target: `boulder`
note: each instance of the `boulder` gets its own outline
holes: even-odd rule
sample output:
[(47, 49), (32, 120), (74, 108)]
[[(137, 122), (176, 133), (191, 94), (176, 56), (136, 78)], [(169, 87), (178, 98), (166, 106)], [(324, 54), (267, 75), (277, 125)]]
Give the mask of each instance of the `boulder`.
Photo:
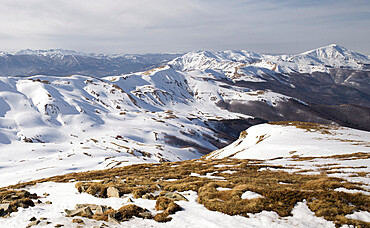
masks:
[(3, 209), (5, 211), (9, 211), (10, 209), (10, 203), (3, 203), (5, 204), (0, 204), (0, 210)]
[(107, 207), (102, 205), (99, 205), (96, 207), (95, 214), (103, 214), (107, 209)]
[(26, 228), (30, 228), (31, 227), (39, 224), (40, 222), (40, 220), (36, 220), (34, 221), (33, 221), (26, 226)]
[(81, 219), (76, 218), (72, 220), (73, 223), (84, 224), (86, 223)]
[(83, 208), (78, 209), (74, 210), (71, 210), (65, 209), (66, 215), (67, 213), (67, 217), (72, 217), (76, 216), (89, 217), (93, 216), (93, 214), (90, 208), (91, 207), (85, 207)]
[(153, 217), (153, 215), (148, 211), (143, 212), (139, 213), (139, 217), (143, 218), (144, 219), (152, 219)]
[(92, 210), (96, 210), (98, 206), (99, 205), (93, 204), (76, 204), (75, 208), (78, 209), (85, 208), (83, 207), (88, 207)]
[(118, 225), (121, 223), (114, 217), (110, 215), (108, 215), (108, 222)]
[(120, 191), (115, 187), (108, 187), (107, 192), (107, 197), (118, 197), (119, 199), (120, 195)]
[(189, 200), (182, 195), (176, 192), (164, 192), (166, 193), (161, 193), (161, 197), (162, 196), (166, 197), (175, 201), (179, 201), (182, 200), (187, 201)]

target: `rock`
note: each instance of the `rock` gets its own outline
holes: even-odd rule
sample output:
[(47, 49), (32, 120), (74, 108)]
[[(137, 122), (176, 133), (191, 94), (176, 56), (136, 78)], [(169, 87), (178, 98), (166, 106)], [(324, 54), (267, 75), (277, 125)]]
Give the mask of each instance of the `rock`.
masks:
[(103, 214), (107, 209), (107, 207), (102, 205), (98, 205), (96, 209), (95, 214)]
[(65, 225), (61, 224), (57, 224), (53, 227), (58, 227), (56, 228), (60, 227), (63, 227)]
[(103, 205), (89, 204), (78, 204), (74, 207), (77, 209), (79, 209), (83, 208), (88, 207), (92, 210), (95, 210), (95, 213), (98, 214), (103, 214), (107, 209), (107, 207)]
[(133, 203), (134, 201), (130, 198), (128, 198), (127, 203)]
[(153, 217), (153, 215), (149, 212), (141, 212), (140, 214), (139, 212), (139, 217), (140, 217), (144, 219), (152, 219)]
[(103, 223), (99, 226), (93, 226), (93, 228), (100, 228), (109, 227), (107, 224)]
[(159, 190), (162, 190), (163, 189), (163, 185), (162, 187), (161, 185), (157, 183), (156, 186)]
[(42, 201), (38, 199), (36, 202), (37, 204), (41, 204), (42, 202)]
[(30, 228), (31, 227), (39, 224), (40, 222), (40, 220), (34, 220), (36, 221), (32, 221), (32, 222), (28, 224), (26, 228)]
[(4, 204), (0, 204), (0, 211), (2, 209), (6, 212), (10, 210), (10, 203), (2, 203)]
[[(176, 201), (182, 200), (187, 201), (189, 200), (182, 195), (178, 193), (174, 192), (165, 192), (163, 195), (163, 196)], [(162, 196), (162, 193), (161, 194)]]
[(82, 192), (88, 191), (86, 190), (91, 186), (87, 185), (82, 185), (81, 188)]
[(86, 223), (81, 219), (76, 218), (72, 220), (73, 223), (84, 224)]
[(43, 196), (45, 196), (45, 197), (50, 195), (50, 194), (45, 192), (44, 194), (43, 192)]
[(47, 220), (47, 218), (43, 217), (41, 217), (40, 220)]
[(28, 221), (35, 221), (38, 220), (34, 217), (33, 217)]
[(85, 207), (83, 208), (78, 209), (74, 210), (71, 210), (65, 209), (66, 214), (67, 212), (67, 217), (72, 217), (76, 216), (89, 217), (93, 216), (93, 214), (90, 208), (89, 207)]
[(50, 201), (46, 201), (45, 204), (52, 204), (52, 202)]
[(108, 187), (107, 192), (107, 197), (118, 197), (119, 199), (120, 195), (120, 192), (117, 188), (113, 187)]
[(78, 209), (79, 209), (83, 208), (88, 207), (92, 210), (96, 210), (98, 206), (99, 205), (93, 204), (76, 204), (75, 208)]
[(13, 200), (20, 199), (20, 197), (16, 195), (12, 195), (10, 198)]
[(153, 199), (154, 197), (152, 194), (148, 193), (147, 193), (141, 197), (144, 199)]
[(117, 224), (117, 225), (121, 223), (117, 220), (117, 219), (110, 215), (108, 215), (108, 222), (115, 224)]
[(27, 198), (23, 198), (15, 201), (14, 200), (12, 204), (13, 206), (11, 207), (21, 207), (26, 208), (35, 206), (34, 202), (31, 199)]

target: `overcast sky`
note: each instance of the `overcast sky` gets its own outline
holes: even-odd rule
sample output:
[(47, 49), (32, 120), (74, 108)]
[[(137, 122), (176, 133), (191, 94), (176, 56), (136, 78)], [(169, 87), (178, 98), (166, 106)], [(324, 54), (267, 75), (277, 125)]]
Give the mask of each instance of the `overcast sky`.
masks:
[(350, 49), (366, 54), (370, 54), (370, 0), (365, 0), (0, 0), (0, 50), (12, 52), (22, 49), (43, 49), (60, 48), (87, 52), (108, 53), (139, 53), (162, 52), (180, 52), (192, 50), (233, 50), (242, 49), (265, 53), (297, 53), (333, 43), (337, 43)]

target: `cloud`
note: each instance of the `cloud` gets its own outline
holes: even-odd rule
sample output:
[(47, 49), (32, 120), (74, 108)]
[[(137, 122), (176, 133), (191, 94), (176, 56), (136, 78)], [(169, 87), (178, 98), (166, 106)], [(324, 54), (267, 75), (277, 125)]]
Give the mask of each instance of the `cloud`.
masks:
[(199, 49), (215, 50), (230, 49), (247, 49), (262, 52), (293, 52), (302, 51), (335, 42), (366, 53), (370, 53), (368, 38), (370, 34), (369, 28), (370, 24), (370, 2), (359, 0), (348, 1), (344, 0), (333, 1), (329, 0), (325, 1), (311, 0), (304, 1), (284, 0), (232, 0), (228, 1), (218, 0), (139, 0), (133, 1), (111, 0), (90, 0), (86, 1), (64, 0), (55, 0), (51, 1), (43, 0), (0, 0), (0, 49), (11, 51), (27, 48), (39, 49), (60, 48), (111, 53), (135, 53), (169, 51), (183, 51)]

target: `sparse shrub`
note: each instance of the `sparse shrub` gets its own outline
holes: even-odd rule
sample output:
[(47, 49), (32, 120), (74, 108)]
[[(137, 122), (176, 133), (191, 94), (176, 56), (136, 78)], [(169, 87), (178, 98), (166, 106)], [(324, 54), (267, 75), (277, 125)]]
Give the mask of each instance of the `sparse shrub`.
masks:
[(166, 210), (170, 204), (171, 203), (174, 201), (166, 197), (158, 197), (156, 201), (155, 209), (158, 211), (159, 210)]
[(138, 217), (143, 217), (140, 214), (144, 212), (147, 212), (147, 210), (143, 208), (133, 204), (129, 204), (129, 205), (122, 206), (118, 211), (121, 215), (123, 219), (129, 219), (133, 217), (133, 216)]
[(171, 221), (172, 219), (170, 216), (169, 218), (167, 213), (159, 213), (154, 216), (154, 220), (157, 222), (163, 223)]
[(182, 209), (179, 205), (174, 202), (171, 202), (168, 206), (166, 210), (165, 211), (169, 214), (173, 214), (177, 212), (177, 211), (181, 211)]
[(134, 198), (139, 198), (143, 196), (144, 195), (149, 192), (149, 189), (144, 187), (143, 188), (139, 188), (133, 191), (132, 193)]

